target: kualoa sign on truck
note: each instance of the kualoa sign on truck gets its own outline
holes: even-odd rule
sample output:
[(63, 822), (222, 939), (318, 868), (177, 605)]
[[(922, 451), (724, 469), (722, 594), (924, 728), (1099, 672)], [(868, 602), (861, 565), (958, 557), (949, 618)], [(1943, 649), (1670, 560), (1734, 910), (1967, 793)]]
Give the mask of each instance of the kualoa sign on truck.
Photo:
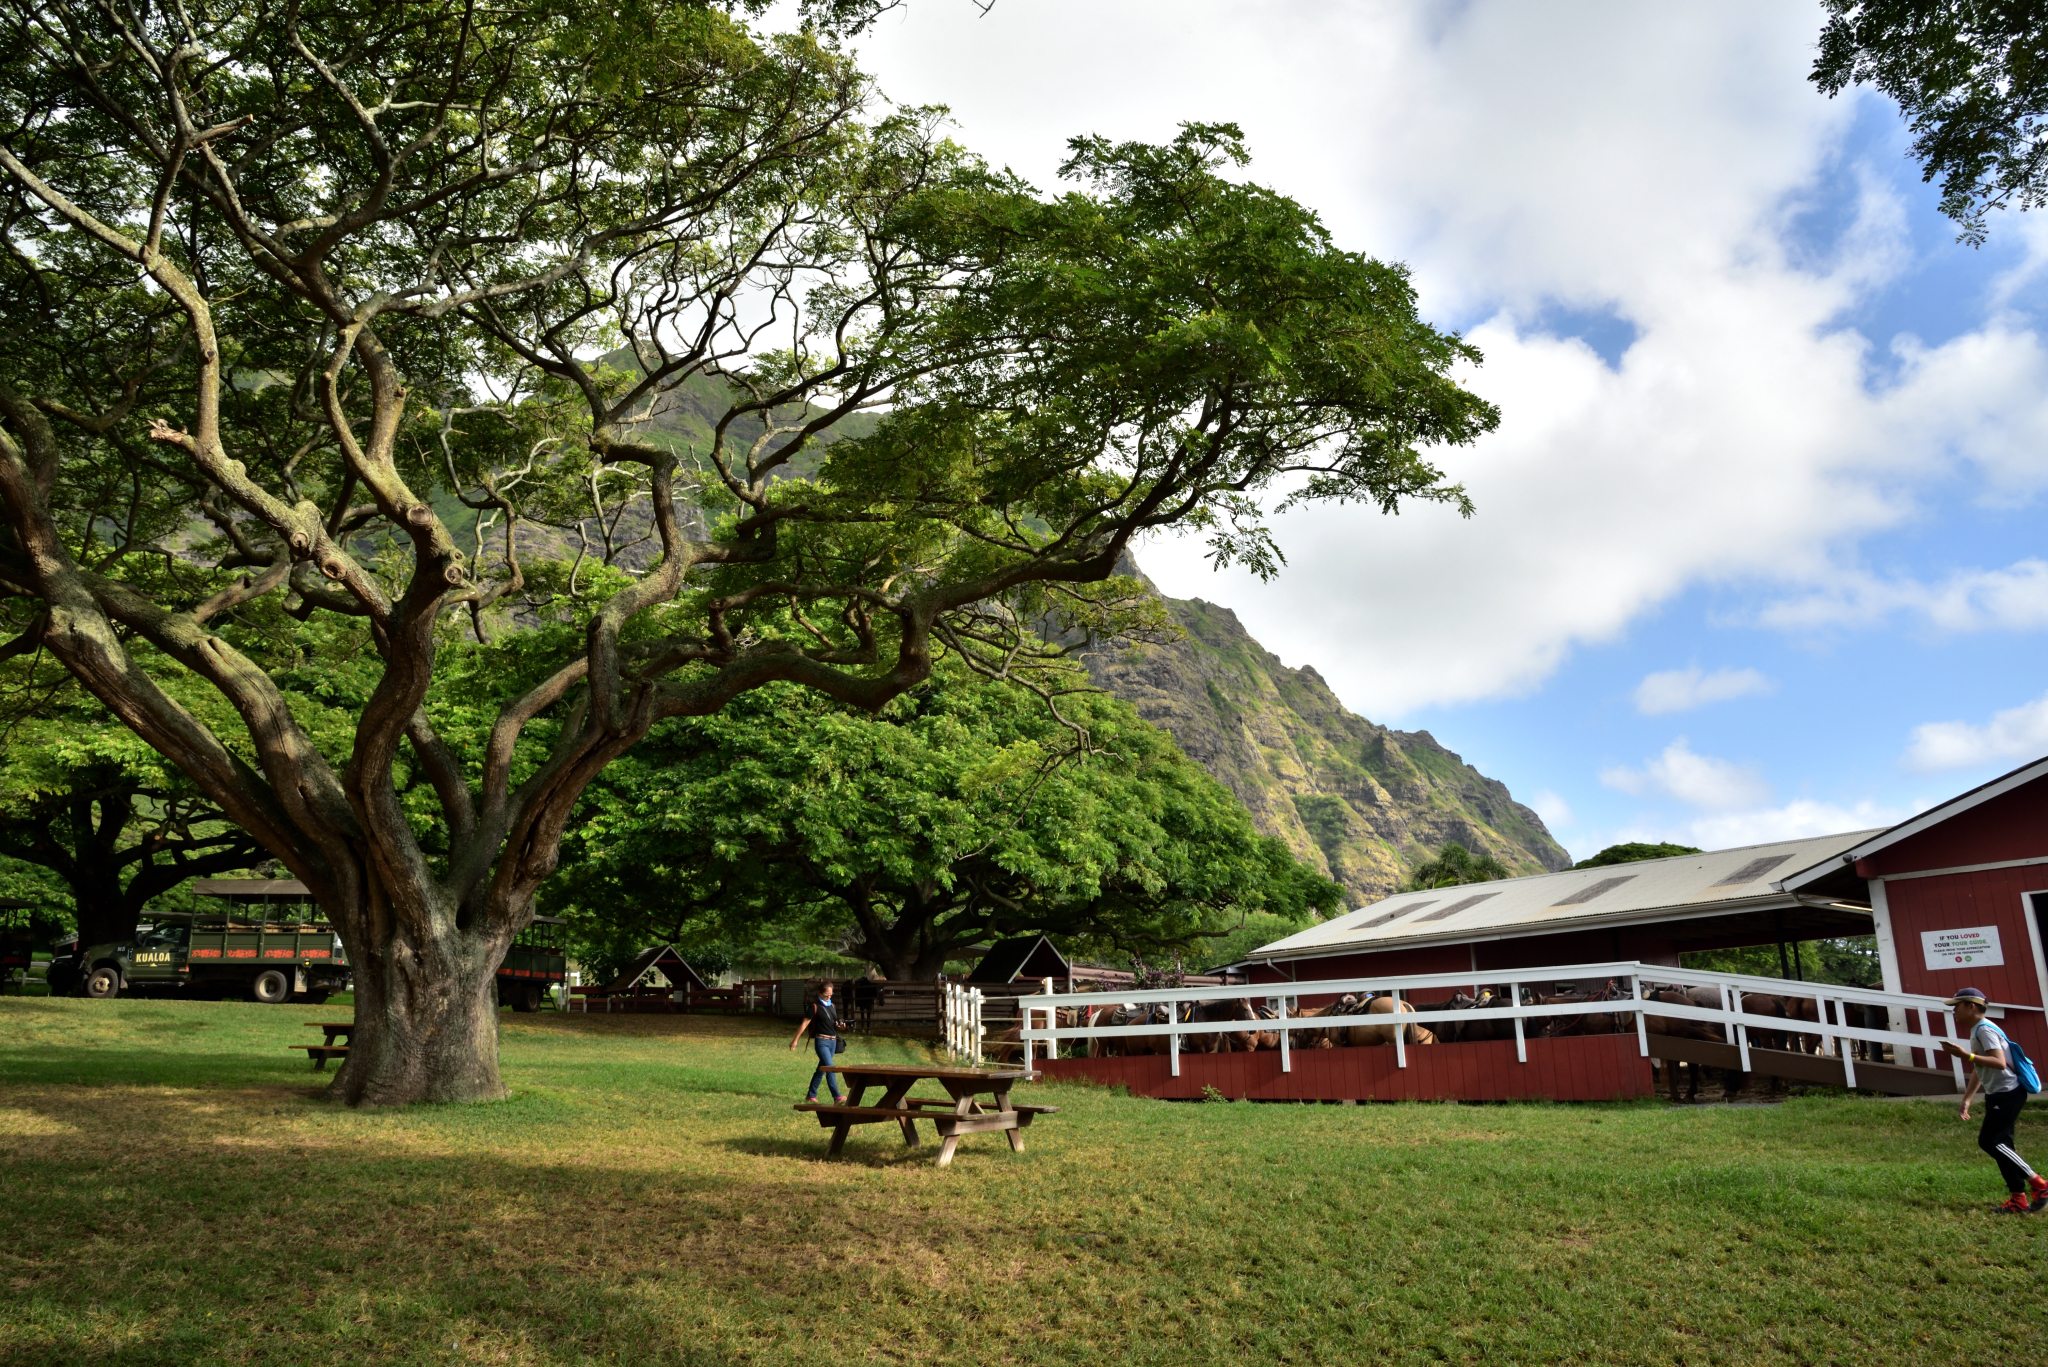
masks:
[(243, 996), (262, 1003), (318, 1002), (349, 986), (349, 970), (339, 937), (321, 919), (303, 884), (292, 880), (218, 879), (195, 881), (194, 891), (228, 903), (222, 911), (161, 914), (142, 924), (133, 940), (85, 946), (61, 942), (46, 975), (52, 991), (105, 999), (132, 992), (213, 997)]

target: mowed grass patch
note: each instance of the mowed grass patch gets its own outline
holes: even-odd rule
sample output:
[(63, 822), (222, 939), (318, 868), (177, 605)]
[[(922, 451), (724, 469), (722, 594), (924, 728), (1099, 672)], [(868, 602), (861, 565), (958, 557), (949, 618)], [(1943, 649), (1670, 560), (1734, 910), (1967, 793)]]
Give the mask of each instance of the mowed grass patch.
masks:
[[(10, 1230), (0, 1245), (0, 1362), (236, 1363), (1329, 1362), (1827, 1362), (1951, 1358), (2000, 1364), (2048, 1360), (2040, 1297), (2048, 1217), (1994, 1217), (1995, 1173), (1948, 1106), (1820, 1097), (1766, 1107), (1169, 1104), (1074, 1085), (1027, 1089), (1063, 1111), (1033, 1127), (1019, 1156), (997, 1136), (970, 1137), (946, 1172), (883, 1126), (856, 1131), (842, 1160), (825, 1159), (825, 1131), (792, 1110), (813, 1065), (779, 1023), (696, 1017), (503, 1015), (507, 1103), (382, 1113), (333, 1106), (302, 1057), (288, 1052), (331, 1007), (0, 999), (0, 1163)], [(924, 1058), (912, 1041), (861, 1041), (855, 1059)], [(2048, 1124), (2023, 1123), (2021, 1146), (2048, 1158)]]

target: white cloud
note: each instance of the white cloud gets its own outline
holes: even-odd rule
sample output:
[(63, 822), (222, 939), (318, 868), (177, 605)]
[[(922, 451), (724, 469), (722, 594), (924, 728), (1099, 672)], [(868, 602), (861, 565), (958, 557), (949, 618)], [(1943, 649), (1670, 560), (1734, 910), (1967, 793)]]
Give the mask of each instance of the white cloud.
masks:
[(1909, 814), (1896, 808), (1866, 802), (1848, 806), (1812, 800), (1797, 800), (1780, 807), (1709, 815), (1695, 818), (1685, 826), (1686, 842), (1708, 850), (1712, 850), (1890, 826)]
[(1639, 797), (1655, 794), (1667, 795), (1693, 807), (1708, 810), (1726, 810), (1758, 805), (1770, 799), (1770, 786), (1757, 768), (1694, 753), (1686, 737), (1679, 737), (1640, 769), (1617, 767), (1601, 769), (1599, 777), (1602, 784)]
[(1560, 795), (1549, 789), (1537, 791), (1527, 803), (1541, 818), (1553, 833), (1562, 828), (1567, 828), (1573, 823), (1574, 815), (1569, 803)]
[(1686, 669), (1651, 673), (1642, 680), (1634, 694), (1637, 710), (1644, 715), (1656, 715), (1689, 710), (1711, 703), (1770, 692), (1773, 686), (1767, 677), (1755, 669), (1719, 669), (1707, 674), (1696, 665)]
[(1822, 590), (1770, 604), (1757, 615), (1761, 624), (1791, 630), (1852, 626), (1873, 626), (1898, 613), (1908, 613), (1943, 631), (2036, 630), (2048, 625), (2048, 562), (2027, 558), (2005, 569), (1958, 571), (1936, 585), (1909, 579), (1882, 579), (1866, 573), (1846, 573)]
[(1924, 773), (1977, 766), (1996, 761), (2030, 761), (2048, 753), (2048, 694), (2027, 704), (1998, 712), (1982, 727), (1958, 720), (1917, 725), (1902, 760), (1908, 769)]
[[(1488, 356), (1471, 383), (1505, 412), (1498, 434), (1442, 458), (1480, 507), (1471, 523), (1432, 507), (1388, 519), (1354, 506), (1299, 509), (1276, 528), (1291, 565), (1274, 584), (1209, 571), (1198, 539), (1153, 542), (1140, 557), (1167, 592), (1226, 602), (1283, 659), (1312, 661), (1350, 705), (1383, 721), (1423, 707), (1530, 692), (1580, 644), (1612, 640), (1648, 611), (1696, 584), (1763, 583), (1854, 605), (1871, 596), (1844, 571), (1859, 540), (1915, 516), (1917, 490), (1969, 462), (1995, 498), (2020, 499), (2048, 484), (2048, 347), (2023, 325), (1999, 319), (1938, 346), (1863, 337), (1840, 322), (1911, 261), (1890, 164), (1861, 178), (1854, 225), (1818, 259), (1797, 241), (1795, 221), (1866, 97), (1820, 98), (1805, 78), (1820, 17), (1810, 6), (1758, 3), (1686, 8), (1581, 4), (1214, 5), (1043, 0), (1031, 5), (913, 5), (864, 40), (864, 57), (896, 99), (951, 101), (965, 142), (1046, 186), (1069, 134), (1162, 138), (1183, 118), (1237, 119), (1246, 128), (1257, 179), (1316, 207), (1342, 245), (1409, 262), (1430, 317), (1479, 320), (1466, 331)], [(1559, 310), (1625, 319), (1636, 336), (1616, 365), (1560, 332)], [(2001, 587), (1987, 583), (1962, 595), (1988, 623)], [(1228, 81), (1188, 81), (1189, 71), (1229, 71)]]
[(1906, 809), (1864, 801), (1848, 805), (1801, 798), (1783, 805), (1704, 814), (1667, 821), (1641, 815), (1588, 843), (1597, 847), (1632, 841), (1687, 844), (1710, 851), (1891, 826), (1911, 814)]

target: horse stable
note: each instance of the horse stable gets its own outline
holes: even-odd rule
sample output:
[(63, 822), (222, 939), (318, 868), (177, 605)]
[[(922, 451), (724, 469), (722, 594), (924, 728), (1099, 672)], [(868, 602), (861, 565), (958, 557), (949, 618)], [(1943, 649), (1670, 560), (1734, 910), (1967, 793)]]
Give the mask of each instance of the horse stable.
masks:
[[(1954, 1074), (1934, 1051), (1905, 1047), (1906, 1038), (1952, 1030), (1939, 1001), (1967, 984), (1988, 992), (2001, 1023), (2032, 1054), (2048, 1058), (2048, 957), (2048, 759), (1970, 791), (1893, 827), (1394, 895), (1263, 947), (1234, 968), (1289, 1014), (1309, 1015), (1380, 978), (1401, 998), (1515, 991), (1516, 1039), (1405, 1048), (1295, 1048), (1291, 1056), (1204, 1050), (1195, 1034), (1139, 1056), (1047, 1059), (1048, 1076), (1087, 1076), (1154, 1096), (1224, 1095), (1279, 1100), (1617, 1098), (1652, 1092), (1652, 1058), (1726, 1059), (1769, 1076), (1908, 1092), (1948, 1091)], [(1657, 1034), (1652, 1012), (1610, 1011), (1612, 1031), (1551, 1038), (1548, 1021), (1519, 1021), (1524, 993), (1583, 992), (1588, 1000), (1615, 1000), (1614, 980), (1633, 991), (1702, 977), (1679, 966), (1688, 951), (1777, 945), (1784, 979), (1719, 977), (1729, 1009), (1748, 999), (1803, 1004), (1815, 1025), (1784, 1049), (1749, 1047), (1757, 1025), (1728, 1017), (1718, 1045), (1689, 1045)], [(1785, 946), (1813, 939), (1868, 935), (1878, 943), (1883, 988), (1858, 992), (1796, 981)], [(1856, 1030), (1870, 1016), (1889, 1034), (1890, 1063)]]

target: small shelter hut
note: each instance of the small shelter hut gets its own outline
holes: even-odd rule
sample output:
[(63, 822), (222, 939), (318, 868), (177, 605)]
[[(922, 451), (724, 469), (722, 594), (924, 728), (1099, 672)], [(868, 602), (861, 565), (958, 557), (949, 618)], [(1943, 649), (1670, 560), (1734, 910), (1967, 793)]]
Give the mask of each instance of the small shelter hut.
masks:
[(1053, 978), (1060, 990), (1071, 990), (1072, 965), (1047, 937), (1040, 935), (1004, 939), (992, 945), (969, 977), (971, 983), (1011, 985), (1022, 980), (1036, 987), (1046, 978)]
[(604, 995), (610, 998), (655, 999), (668, 1002), (675, 991), (704, 991), (709, 986), (672, 945), (659, 945), (645, 949), (611, 982), (602, 989)]

